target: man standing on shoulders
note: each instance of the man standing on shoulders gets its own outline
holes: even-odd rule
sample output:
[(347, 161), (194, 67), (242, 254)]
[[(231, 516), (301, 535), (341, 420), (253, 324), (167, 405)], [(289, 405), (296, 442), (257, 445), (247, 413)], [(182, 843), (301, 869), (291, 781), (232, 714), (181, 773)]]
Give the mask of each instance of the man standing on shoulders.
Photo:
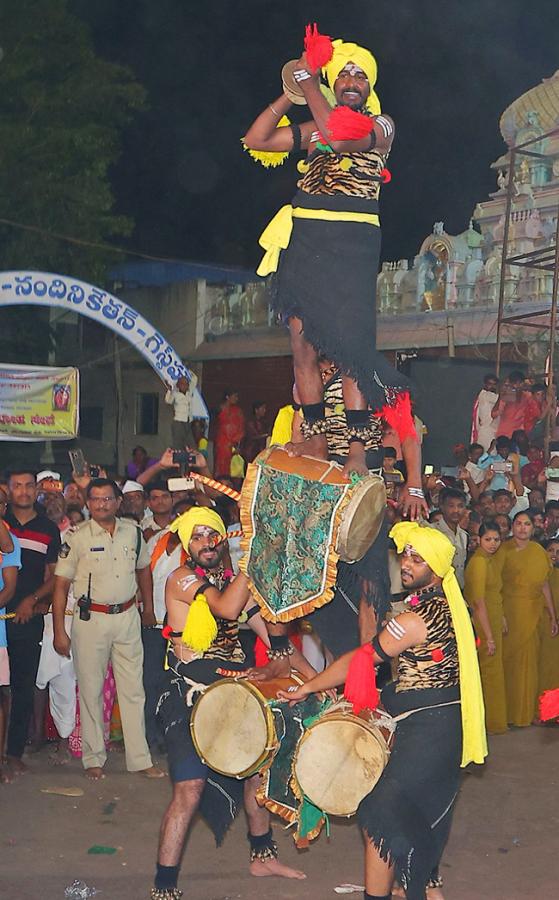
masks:
[(481, 444), (483, 450), (487, 450), (496, 437), (499, 424), (499, 416), (492, 416), (495, 405), (499, 399), (498, 391), (498, 378), (494, 375), (489, 374), (484, 377), (483, 386), (476, 399), (473, 408), (471, 438), (472, 442)]
[(169, 384), (165, 399), (165, 403), (173, 406), (174, 415), (171, 427), (172, 431), (172, 443), (174, 449), (182, 450), (186, 447), (196, 447), (191, 425), (193, 393), (196, 387), (198, 379), (196, 375), (192, 373), (190, 377), (182, 376), (178, 379), (175, 386)]
[(466, 560), (468, 543), (468, 534), (459, 524), (466, 508), (466, 496), (461, 490), (454, 488), (445, 488), (440, 492), (439, 505), (443, 518), (433, 526), (435, 528), (447, 537), (455, 548), (455, 552), (452, 564), (454, 568), (458, 582), (462, 589), (464, 582), (464, 569)]
[(27, 768), (22, 761), (30, 721), (33, 710), (34, 692), (40, 656), (43, 631), (43, 614), (47, 609), (54, 583), (54, 568), (60, 546), (59, 529), (45, 516), (36, 512), (37, 487), (35, 474), (27, 469), (13, 471), (8, 475), (9, 507), (5, 520), (21, 545), (21, 567), (14, 596), (5, 609), (7, 613), (15, 612), (15, 617), (7, 622), (8, 651), (10, 664), (12, 701), (7, 743), (8, 763), (13, 774), (23, 774)]
[[(94, 780), (102, 779), (106, 754), (103, 736), (103, 716), (102, 687), (110, 660), (116, 681), (124, 737), (127, 769), (151, 778), (164, 776), (162, 772), (153, 766), (145, 736), (144, 715), (145, 696), (142, 684), (143, 653), (140, 626), (151, 627), (155, 625), (149, 555), (140, 531), (133, 522), (115, 517), (122, 499), (114, 482), (104, 478), (90, 480), (86, 493), (91, 520), (66, 536), (56, 567), (53, 609), (55, 650), (62, 656), (69, 656), (72, 649), (79, 689), (83, 750), (82, 761), (88, 777)], [(71, 641), (64, 628), (64, 613), (71, 584), (77, 600), (72, 626)], [(136, 593), (139, 587), (144, 609), (141, 621), (136, 606)]]

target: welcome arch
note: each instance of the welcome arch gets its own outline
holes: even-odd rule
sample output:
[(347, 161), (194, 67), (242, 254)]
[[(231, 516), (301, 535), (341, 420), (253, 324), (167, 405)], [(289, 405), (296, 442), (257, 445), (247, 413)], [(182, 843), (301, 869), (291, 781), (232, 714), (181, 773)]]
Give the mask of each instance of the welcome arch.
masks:
[[(175, 383), (180, 376), (192, 374), (182, 361), (178, 353), (154, 327), (135, 309), (107, 291), (78, 279), (47, 272), (28, 270), (0, 271), (0, 307), (9, 306), (23, 307), (34, 306), (50, 308), (55, 307), (68, 310), (85, 316), (108, 328), (132, 345), (151, 367), (163, 382)], [(208, 411), (199, 391), (194, 391), (192, 414), (196, 417), (208, 418)]]

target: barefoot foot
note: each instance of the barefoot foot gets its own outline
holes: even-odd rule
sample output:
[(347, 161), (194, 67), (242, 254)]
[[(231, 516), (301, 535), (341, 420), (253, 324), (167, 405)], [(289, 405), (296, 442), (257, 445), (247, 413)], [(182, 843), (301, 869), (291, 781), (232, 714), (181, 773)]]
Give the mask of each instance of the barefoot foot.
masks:
[(104, 779), (106, 777), (102, 767), (91, 767), (85, 769), (85, 777), (92, 781), (96, 781)]
[(328, 460), (328, 449), (325, 435), (315, 435), (301, 442), (290, 442), (283, 447), (287, 452), (289, 456), (296, 457), (303, 456), (308, 456), (324, 460)]
[(49, 755), (49, 763), (54, 766), (63, 766), (68, 764), (72, 761), (72, 757), (69, 748), (67, 740), (62, 740), (57, 745), (55, 749)]
[(251, 875), (255, 877), (269, 877), (273, 876), (294, 879), (306, 879), (305, 873), (282, 864), (278, 859), (261, 860), (257, 859), (250, 863), (249, 870)]
[(428, 887), (426, 891), (426, 896), (427, 900), (444, 900), (444, 896), (441, 888), (437, 887)]
[(166, 772), (161, 769), (153, 765), (145, 770), (141, 770), (136, 773), (140, 775), (145, 778), (152, 779), (160, 779), (166, 777)]
[(26, 774), (29, 770), (27, 766), (23, 763), (21, 759), (16, 757), (8, 756), (7, 758), (7, 762), (10, 774), (13, 776), (18, 776)]
[(353, 472), (360, 477), (364, 477), (369, 474), (366, 461), (364, 445), (360, 442), (354, 440), (350, 445), (349, 453), (342, 474), (349, 481)]
[(8, 768), (2, 770), (0, 767), (0, 783), (7, 784), (12, 783), (14, 779)]

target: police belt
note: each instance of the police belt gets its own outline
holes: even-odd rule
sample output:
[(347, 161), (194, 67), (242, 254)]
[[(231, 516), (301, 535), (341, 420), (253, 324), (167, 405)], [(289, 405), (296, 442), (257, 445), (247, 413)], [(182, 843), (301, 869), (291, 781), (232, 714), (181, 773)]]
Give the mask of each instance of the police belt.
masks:
[(124, 603), (110, 604), (102, 604), (94, 603), (88, 604), (88, 609), (93, 612), (103, 613), (112, 615), (119, 614), (125, 611), (135, 604), (136, 598), (134, 597)]

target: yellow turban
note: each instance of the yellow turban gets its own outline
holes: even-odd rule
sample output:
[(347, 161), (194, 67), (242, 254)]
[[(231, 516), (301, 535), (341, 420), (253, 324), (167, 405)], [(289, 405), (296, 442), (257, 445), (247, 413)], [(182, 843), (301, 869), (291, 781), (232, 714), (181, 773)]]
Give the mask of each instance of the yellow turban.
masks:
[(328, 81), (329, 87), (333, 90), (335, 82), (343, 68), (350, 62), (363, 69), (369, 81), (370, 93), (365, 105), (372, 115), (378, 115), (381, 111), (380, 101), (373, 88), (377, 79), (377, 66), (376, 61), (371, 52), (356, 44), (338, 39), (333, 41), (333, 54), (331, 59), (321, 71)]
[(226, 528), (221, 518), (217, 513), (210, 509), (205, 507), (193, 507), (177, 518), (170, 526), (170, 531), (178, 534), (182, 545), (187, 552), (194, 528), (201, 526), (205, 526), (210, 528), (219, 533), (221, 537), (225, 537), (226, 533)]
[[(207, 652), (217, 635), (218, 631), (216, 621), (208, 605), (206, 595), (202, 592), (197, 592), (190, 606), (182, 634), (182, 641), (193, 650), (202, 653)], [(196, 527), (205, 526), (210, 528), (219, 533), (221, 537), (225, 537), (226, 531), (223, 521), (217, 513), (205, 507), (193, 507), (175, 520), (170, 527), (170, 531), (178, 533), (182, 545), (187, 552), (192, 535)]]
[(410, 522), (402, 522), (395, 525), (390, 533), (400, 554), (409, 543), (442, 581), (442, 586), (449, 605), (457, 643), (460, 677), (461, 710), (463, 738), (462, 768), (470, 762), (482, 763), (488, 752), (485, 727), (485, 717), (480, 675), (474, 636), (470, 618), (452, 564), (455, 550), (448, 538), (436, 529)]

